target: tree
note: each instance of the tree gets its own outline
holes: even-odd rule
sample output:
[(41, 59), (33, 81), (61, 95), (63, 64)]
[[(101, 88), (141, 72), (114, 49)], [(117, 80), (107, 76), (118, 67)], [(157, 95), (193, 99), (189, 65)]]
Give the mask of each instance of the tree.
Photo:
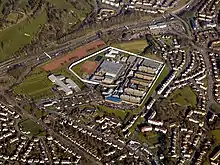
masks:
[(1, 48), (3, 51), (4, 45), (3, 40), (1, 43)]

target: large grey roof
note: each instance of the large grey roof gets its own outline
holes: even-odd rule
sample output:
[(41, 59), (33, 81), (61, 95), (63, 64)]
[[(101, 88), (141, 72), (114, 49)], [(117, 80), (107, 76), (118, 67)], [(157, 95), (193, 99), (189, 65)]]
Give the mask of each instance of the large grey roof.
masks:
[(150, 60), (145, 59), (142, 64), (142, 65), (151, 67), (152, 68), (158, 68), (160, 65), (161, 64)]
[(121, 69), (122, 69), (123, 65), (123, 64), (113, 62), (109, 61), (103, 61), (101, 65), (100, 66), (100, 70), (108, 73), (114, 74), (118, 74)]

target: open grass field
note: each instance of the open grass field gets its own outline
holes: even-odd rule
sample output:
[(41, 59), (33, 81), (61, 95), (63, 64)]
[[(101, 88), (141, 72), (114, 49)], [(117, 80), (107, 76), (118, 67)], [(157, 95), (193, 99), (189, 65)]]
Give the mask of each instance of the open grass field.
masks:
[(135, 40), (137, 41), (122, 42), (124, 43), (113, 44), (112, 46), (117, 48), (132, 52), (133, 53), (139, 54), (143, 52), (144, 50), (148, 45), (148, 44), (146, 40)]
[(210, 133), (215, 137), (216, 141), (215, 143), (219, 145), (220, 145), (220, 130), (214, 130)]
[(80, 21), (83, 21), (87, 16), (89, 12), (87, 11), (92, 11), (92, 5), (94, 4), (90, 3), (93, 1), (82, 0), (75, 2), (77, 3), (77, 7), (75, 7), (68, 2), (69, 1), (63, 0), (46, 0), (49, 2), (57, 7), (57, 8), (69, 10), (67, 11), (74, 13)]
[(19, 123), (19, 126), (23, 129), (21, 130), (28, 132), (26, 131), (30, 131), (30, 135), (35, 136), (39, 135), (40, 136), (44, 135), (44, 131), (42, 127), (38, 124), (29, 119), (25, 120)]
[(191, 105), (192, 107), (196, 107), (197, 101), (197, 97), (196, 95), (188, 85), (187, 87), (186, 87), (182, 89), (177, 89), (170, 95), (169, 99), (173, 101), (171, 102), (175, 102), (179, 104), (184, 106)]
[(14, 88), (15, 93), (20, 94), (24, 94), (29, 97), (34, 99), (38, 99), (43, 97), (52, 96), (53, 94), (52, 90), (51, 89), (53, 85), (49, 80), (47, 77), (47, 73), (42, 71), (38, 69), (29, 76), (20, 84)]
[(211, 110), (218, 114), (219, 112), (220, 114), (220, 105), (216, 104), (212, 104), (211, 106)]
[(23, 94), (30, 98), (36, 99), (36, 100), (48, 97), (51, 97), (55, 95), (51, 88), (56, 86), (48, 79), (48, 75), (51, 73), (56, 75), (60, 75), (60, 74), (66, 77), (70, 78), (78, 84), (81, 89), (84, 88), (84, 84), (72, 74), (69, 71), (67, 67), (60, 68), (60, 69), (49, 72), (44, 71), (41, 67), (38, 67), (20, 84), (14, 87), (14, 92), (17, 94)]
[[(19, 50), (19, 49), (32, 41), (41, 28), (41, 26), (47, 22), (46, 12), (42, 12), (39, 16), (34, 19), (32, 18), (28, 19), (30, 20), (25, 20), (14, 26), (5, 30), (0, 32), (0, 41), (1, 45), (0, 50), (0, 61), (6, 60), (6, 59), (10, 58), (13, 54), (14, 53)], [(26, 36), (25, 33), (29, 35), (31, 36)]]
[(120, 119), (124, 120), (127, 112), (129, 112), (129, 110), (123, 110), (117, 109), (113, 109), (109, 107), (99, 105), (98, 107), (97, 105), (97, 109), (98, 109), (102, 112), (106, 112), (106, 113), (115, 115), (115, 116), (120, 118)]

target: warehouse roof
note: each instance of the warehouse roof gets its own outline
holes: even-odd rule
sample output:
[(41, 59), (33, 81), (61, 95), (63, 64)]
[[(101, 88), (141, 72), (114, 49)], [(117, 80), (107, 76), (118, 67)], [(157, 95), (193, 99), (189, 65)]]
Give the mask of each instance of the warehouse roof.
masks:
[(161, 63), (153, 62), (150, 60), (145, 59), (142, 64), (142, 65), (151, 67), (152, 68), (157, 68), (161, 65), (159, 64)]
[(113, 62), (109, 61), (103, 61), (101, 65), (100, 66), (100, 71), (104, 71), (103, 72), (117, 75), (119, 73), (123, 66), (123, 64)]

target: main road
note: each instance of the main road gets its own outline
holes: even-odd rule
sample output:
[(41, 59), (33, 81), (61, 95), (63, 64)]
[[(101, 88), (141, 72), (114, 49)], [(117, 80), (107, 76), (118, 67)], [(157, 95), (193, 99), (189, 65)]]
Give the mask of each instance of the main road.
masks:
[[(95, 40), (99, 38), (96, 34), (96, 32), (92, 32), (92, 33), (86, 35), (66, 42), (61, 44), (57, 46), (57, 48), (49, 52), (47, 52), (52, 58), (56, 58), (56, 57), (61, 55), (66, 52), (73, 50), (78, 47), (84, 44)], [(35, 56), (37, 55), (26, 57), (25, 59), (13, 58), (7, 61), (0, 63), (0, 74), (7, 72), (8, 68), (9, 68), (17, 64), (23, 64), (27, 65), (33, 63), (37, 64), (41, 64), (49, 60), (49, 58), (43, 53), (39, 54), (41, 55)], [(131, 30), (140, 28), (148, 26), (152, 20), (139, 20), (136, 22), (120, 24), (120, 26), (116, 25), (113, 26), (105, 29), (99, 29), (103, 32), (102, 33), (106, 34), (111, 31), (120, 31), (127, 28)], [(189, 2), (180, 8), (174, 11), (172, 11), (172, 14), (178, 15), (179, 14), (186, 10), (186, 7), (190, 6), (190, 8), (194, 6), (195, 5), (197, 5), (196, 0), (190, 0)], [(166, 16), (161, 16), (153, 20), (156, 22), (164, 22), (168, 21), (171, 17), (168, 13)]]

